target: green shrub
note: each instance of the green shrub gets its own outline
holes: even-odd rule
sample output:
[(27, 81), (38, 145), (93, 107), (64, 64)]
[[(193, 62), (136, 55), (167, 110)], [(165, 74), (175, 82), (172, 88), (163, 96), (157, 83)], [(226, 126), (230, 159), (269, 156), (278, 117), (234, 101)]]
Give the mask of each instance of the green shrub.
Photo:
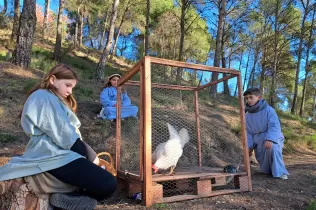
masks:
[(305, 209), (308, 210), (316, 210), (316, 200), (312, 200), (309, 204), (307, 208)]
[(0, 132), (0, 143), (5, 143), (12, 142), (18, 139), (17, 138), (17, 137), (8, 133), (4, 133)]

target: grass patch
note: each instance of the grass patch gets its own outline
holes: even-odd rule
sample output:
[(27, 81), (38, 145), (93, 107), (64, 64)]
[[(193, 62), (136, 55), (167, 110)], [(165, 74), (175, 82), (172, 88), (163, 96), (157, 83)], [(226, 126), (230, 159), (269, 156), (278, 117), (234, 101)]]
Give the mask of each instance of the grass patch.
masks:
[(3, 50), (1, 51), (0, 52), (0, 61), (8, 61), (7, 52)]
[(35, 69), (39, 69), (45, 72), (46, 73), (54, 66), (58, 63), (52, 59), (52, 52), (46, 49), (41, 48), (38, 46), (33, 45), (32, 50), (32, 55), (30, 67)]
[(235, 124), (237, 125), (233, 125), (231, 128), (232, 132), (233, 132), (237, 135), (239, 135), (241, 131), (241, 125), (239, 124)]
[(93, 89), (89, 87), (85, 87), (81, 85), (78, 85), (74, 90), (74, 95), (77, 100), (83, 101), (87, 101), (91, 100), (91, 96), (95, 95), (94, 91)]
[(307, 144), (310, 149), (315, 150), (316, 148), (316, 134), (314, 134), (310, 137), (309, 138), (307, 141)]
[(316, 200), (312, 200), (309, 204), (307, 208), (305, 209), (308, 210), (316, 210)]
[[(69, 55), (66, 55), (65, 58), (62, 59), (62, 62), (79, 70), (77, 71), (79, 78), (84, 79), (94, 79), (96, 74), (97, 63), (92, 62), (89, 60), (83, 58), (73, 57)], [(105, 79), (106, 77), (110, 75), (115, 73), (119, 73), (122, 74), (122, 72), (118, 69), (107, 65), (104, 70)]]
[(25, 92), (29, 92), (34, 86), (35, 88), (35, 86), (38, 82), (38, 80), (36, 79), (29, 79), (25, 81), (23, 87), (23, 89)]
[(4, 133), (0, 132), (0, 143), (5, 143), (12, 142), (17, 140), (17, 137), (8, 133)]
[(154, 204), (154, 207), (157, 209), (170, 209), (166, 203), (157, 203), (159, 204)]

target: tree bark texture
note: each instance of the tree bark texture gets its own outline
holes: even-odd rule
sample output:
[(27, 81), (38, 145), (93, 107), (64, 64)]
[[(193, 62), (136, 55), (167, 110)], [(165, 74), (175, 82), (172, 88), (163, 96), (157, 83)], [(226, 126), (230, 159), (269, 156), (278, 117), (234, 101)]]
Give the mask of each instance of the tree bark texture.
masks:
[(62, 12), (63, 14), (65, 0), (60, 0), (59, 3), (59, 7), (57, 23), (57, 29), (56, 40), (55, 47), (53, 55), (54, 60), (60, 60), (61, 49), (62, 41)]
[(47, 33), (48, 22), (48, 18), (50, 5), (50, 0), (45, 0), (45, 6), (44, 15), (43, 30), (43, 37), (44, 39), (48, 38), (45, 36), (47, 36), (46, 32)]
[(115, 23), (117, 15), (118, 6), (119, 4), (119, 0), (114, 0), (112, 10), (112, 12), (110, 24), (109, 36), (108, 37), (106, 46), (100, 58), (99, 62), (97, 66), (96, 72), (96, 76), (98, 80), (104, 80), (104, 71), (105, 65), (107, 61), (107, 58), (109, 54), (110, 50), (112, 46), (113, 40), (114, 31), (115, 27)]
[(24, 0), (22, 13), (20, 18), (18, 32), (17, 37), (17, 41), (15, 49), (12, 56), (12, 63), (16, 65), (20, 66), (27, 69), (31, 62), (31, 53), (34, 35), (36, 27), (37, 18), (36, 17), (36, 0)]
[(12, 31), (10, 41), (10, 45), (12, 46), (16, 43), (17, 39), (17, 35), (19, 26), (20, 12), (20, 0), (14, 0), (14, 18)]

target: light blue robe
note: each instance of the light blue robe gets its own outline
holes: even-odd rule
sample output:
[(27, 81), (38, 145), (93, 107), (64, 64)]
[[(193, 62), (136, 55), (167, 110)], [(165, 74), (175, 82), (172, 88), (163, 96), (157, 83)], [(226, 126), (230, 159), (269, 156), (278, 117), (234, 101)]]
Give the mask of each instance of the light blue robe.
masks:
[[(114, 87), (108, 87), (103, 89), (100, 95), (100, 101), (102, 105), (103, 109), (103, 113), (101, 113), (101, 117), (104, 119), (113, 120), (111, 119), (116, 119), (116, 107), (112, 107), (117, 103), (117, 89)], [(121, 113), (121, 118), (133, 117), (137, 117), (138, 107), (131, 104), (131, 101), (126, 92), (124, 94), (122, 91), (121, 98), (121, 106), (122, 104)]]
[[(256, 158), (260, 166), (261, 171), (266, 174), (272, 174), (273, 177), (279, 177), (284, 174), (289, 175), (288, 171), (286, 170), (282, 155), (282, 151), (284, 142), (284, 137), (282, 133), (279, 119), (274, 109), (268, 105), (265, 108), (258, 112), (254, 113), (246, 113), (246, 121), (247, 133), (248, 145), (249, 149), (254, 149)], [(269, 140), (273, 142), (273, 145), (271, 149), (266, 149), (264, 146), (265, 140)]]
[(21, 123), (23, 130), (30, 138), (23, 155), (18, 157), (14, 157), (5, 165), (0, 168), (0, 181), (33, 175), (57, 168), (67, 164), (72, 161), (83, 157), (80, 155), (70, 150), (70, 149), (76, 140), (81, 137), (79, 130), (80, 122), (74, 113), (53, 94), (47, 90), (41, 89), (31, 94), (28, 98), (24, 106), (22, 114)]

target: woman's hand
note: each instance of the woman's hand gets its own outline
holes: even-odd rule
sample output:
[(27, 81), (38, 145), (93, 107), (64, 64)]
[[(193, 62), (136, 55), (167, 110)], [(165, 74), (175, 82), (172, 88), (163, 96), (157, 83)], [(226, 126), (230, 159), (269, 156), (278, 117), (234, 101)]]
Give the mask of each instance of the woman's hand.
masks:
[(99, 165), (100, 163), (99, 158), (97, 156), (93, 162), (94, 164)]
[(267, 149), (271, 149), (273, 144), (273, 142), (269, 140), (266, 140), (264, 144), (265, 148)]

